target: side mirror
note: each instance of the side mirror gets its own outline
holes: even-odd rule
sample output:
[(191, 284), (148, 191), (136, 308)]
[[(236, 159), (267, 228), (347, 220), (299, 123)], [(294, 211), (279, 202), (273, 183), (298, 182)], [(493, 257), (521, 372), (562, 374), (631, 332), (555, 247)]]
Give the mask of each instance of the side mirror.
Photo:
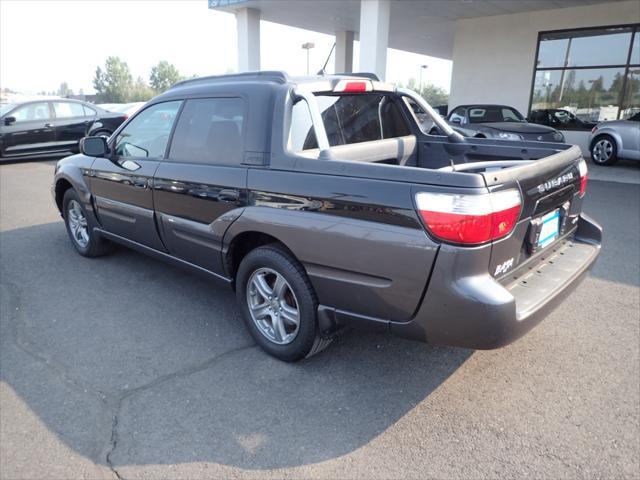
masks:
[(80, 152), (85, 155), (95, 157), (102, 157), (106, 156), (108, 152), (108, 148), (107, 143), (105, 138), (101, 136), (89, 136), (81, 139), (79, 144)]
[(8, 116), (4, 118), (4, 124), (8, 126), (9, 125), (10, 125), (16, 121), (16, 118), (13, 116)]
[(451, 123), (455, 123), (459, 125), (462, 123), (461, 119), (458, 117), (456, 117), (451, 120)]

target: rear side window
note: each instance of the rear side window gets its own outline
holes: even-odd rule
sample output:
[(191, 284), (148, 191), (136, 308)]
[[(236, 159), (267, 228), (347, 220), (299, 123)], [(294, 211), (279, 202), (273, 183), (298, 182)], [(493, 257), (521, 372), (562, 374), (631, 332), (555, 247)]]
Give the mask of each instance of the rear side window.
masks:
[(195, 99), (187, 100), (179, 119), (175, 130), (169, 155), (170, 160), (194, 163), (217, 164), (240, 164), (243, 156), (243, 145), (242, 136), (245, 113), (245, 105), (243, 100), (239, 98), (210, 98), (208, 99)]
[[(409, 127), (397, 104), (390, 95), (383, 94), (359, 94), (355, 95), (320, 95), (316, 96), (329, 141), (330, 146), (344, 145), (404, 136), (411, 134)], [(292, 124), (290, 134), (290, 150), (297, 151), (318, 148), (307, 103), (302, 100), (294, 105), (292, 115)]]
[(65, 118), (80, 117), (84, 116), (84, 112), (82, 104), (67, 102), (53, 102), (54, 109), (56, 118)]

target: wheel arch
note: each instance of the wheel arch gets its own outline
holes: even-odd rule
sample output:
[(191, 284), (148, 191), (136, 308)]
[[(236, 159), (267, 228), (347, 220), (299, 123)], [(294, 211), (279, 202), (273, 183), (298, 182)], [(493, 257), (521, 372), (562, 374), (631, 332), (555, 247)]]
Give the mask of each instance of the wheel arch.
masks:
[(592, 139), (589, 145), (589, 150), (591, 151), (596, 142), (604, 136), (608, 136), (614, 140), (616, 145), (617, 151), (620, 151), (622, 148), (622, 140), (618, 133), (611, 129), (605, 129), (601, 130), (598, 130), (596, 134)]
[(67, 190), (68, 190), (74, 187), (69, 180), (63, 177), (57, 180), (54, 187), (55, 202), (59, 212), (63, 215), (63, 206), (62, 204), (64, 196)]
[(97, 220), (91, 200), (91, 192), (83, 171), (89, 170), (93, 161), (92, 158), (79, 155), (75, 155), (62, 160), (57, 164), (53, 184), (53, 191), (55, 203), (58, 209), (62, 214), (62, 204), (64, 196), (67, 190), (71, 188), (75, 189), (88, 214), (97, 225)]
[[(223, 262), (227, 276), (235, 280), (236, 274), (239, 266), (243, 258), (249, 253), (259, 247), (267, 245), (276, 245), (299, 262), (304, 270), (304, 267), (293, 251), (288, 247), (284, 241), (270, 233), (266, 233), (256, 228), (253, 228), (232, 233), (232, 238), (226, 239), (228, 243), (223, 249)], [(235, 288), (235, 281), (232, 286)]]

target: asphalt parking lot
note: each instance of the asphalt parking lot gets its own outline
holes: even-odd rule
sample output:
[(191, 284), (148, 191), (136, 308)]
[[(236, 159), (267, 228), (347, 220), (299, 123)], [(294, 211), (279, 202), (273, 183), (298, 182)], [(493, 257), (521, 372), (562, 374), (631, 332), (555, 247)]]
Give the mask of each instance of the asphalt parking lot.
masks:
[(1, 348), (0, 353), (0, 476), (5, 479), (48, 478), (458, 478), (639, 478), (640, 466), (640, 184), (591, 180), (586, 210), (606, 228), (602, 256), (589, 277), (553, 314), (522, 340), (497, 351), (475, 351), (431, 346), (382, 335), (353, 332), (345, 335), (317, 357), (295, 364), (284, 364), (260, 352), (243, 328), (232, 293), (182, 271), (123, 248), (101, 259), (87, 259), (75, 254), (48, 193), (54, 162), (0, 165)]

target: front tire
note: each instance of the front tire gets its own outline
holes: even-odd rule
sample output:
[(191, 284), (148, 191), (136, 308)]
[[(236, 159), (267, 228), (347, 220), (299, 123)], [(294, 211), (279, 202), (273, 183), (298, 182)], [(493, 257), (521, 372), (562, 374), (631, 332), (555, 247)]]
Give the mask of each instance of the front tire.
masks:
[(246, 326), (255, 340), (266, 352), (283, 361), (292, 362), (312, 355), (322, 350), (330, 343), (330, 339), (323, 339), (320, 335), (317, 319), (317, 300), (312, 286), (300, 263), (287, 252), (276, 245), (269, 245), (252, 250), (240, 263), (236, 279), (236, 295)]
[(612, 165), (618, 161), (617, 152), (617, 145), (614, 139), (608, 135), (603, 135), (598, 137), (593, 141), (590, 149), (592, 161), (596, 164), (605, 166)]
[(96, 257), (101, 256), (111, 251), (112, 245), (107, 241), (101, 238), (93, 231), (92, 226), (84, 206), (81, 201), (77, 193), (73, 188), (69, 188), (65, 193), (63, 199), (63, 216), (68, 234), (72, 244), (80, 255), (87, 257)]

